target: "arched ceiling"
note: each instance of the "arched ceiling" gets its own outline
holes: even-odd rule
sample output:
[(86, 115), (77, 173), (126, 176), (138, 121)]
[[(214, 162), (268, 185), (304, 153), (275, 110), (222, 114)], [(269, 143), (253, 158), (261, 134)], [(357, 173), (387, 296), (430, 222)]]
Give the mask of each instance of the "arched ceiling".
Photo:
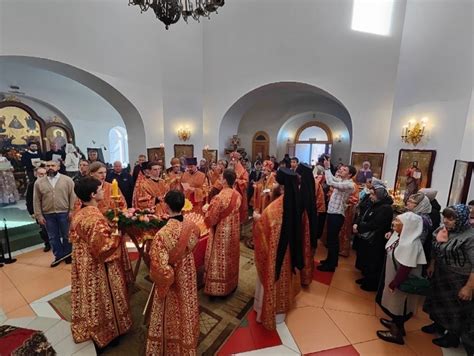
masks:
[(74, 118), (76, 117), (93, 122), (99, 120), (104, 123), (110, 123), (110, 127), (124, 124), (130, 137), (139, 142), (145, 142), (144, 126), (140, 115), (134, 105), (118, 91), (106, 82), (92, 74), (70, 65), (46, 59), (21, 56), (0, 56), (0, 92), (8, 92), (11, 85), (17, 85), (25, 95), (40, 101), (49, 103), (65, 114), (70, 119), (74, 127)]
[[(310, 111), (320, 112), (324, 112), (334, 116), (342, 120), (347, 127), (350, 135), (352, 135), (352, 121), (349, 113), (343, 104), (336, 98), (329, 93), (317, 87), (308, 84), (296, 82), (278, 82), (265, 85), (255, 89), (244, 95), (231, 106), (224, 116), (222, 120), (219, 132), (219, 137), (220, 141), (219, 145), (221, 150), (227, 146), (227, 141), (232, 135), (237, 133), (241, 124), (245, 120), (255, 120), (256, 115), (264, 120), (272, 120), (271, 125), (279, 125), (280, 127), (289, 119), (298, 114)], [(255, 122), (255, 125), (264, 125), (264, 122)], [(264, 115), (257, 115), (257, 113), (264, 113)], [(258, 130), (262, 127), (256, 127)]]

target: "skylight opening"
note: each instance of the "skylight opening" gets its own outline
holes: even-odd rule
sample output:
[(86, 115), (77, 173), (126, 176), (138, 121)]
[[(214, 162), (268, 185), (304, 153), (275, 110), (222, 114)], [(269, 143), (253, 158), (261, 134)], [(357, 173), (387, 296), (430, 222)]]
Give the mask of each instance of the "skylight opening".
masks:
[(386, 36), (390, 35), (394, 0), (353, 0), (352, 30)]

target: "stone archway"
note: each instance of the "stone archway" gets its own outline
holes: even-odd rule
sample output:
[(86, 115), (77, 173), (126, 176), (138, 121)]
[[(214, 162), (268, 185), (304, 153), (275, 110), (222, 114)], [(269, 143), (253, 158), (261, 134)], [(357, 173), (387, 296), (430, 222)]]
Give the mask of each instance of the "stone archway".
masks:
[[(270, 154), (281, 156), (285, 153), (287, 140), (294, 141), (296, 129), (291, 132), (287, 130), (281, 130), (284, 126), (305, 114), (314, 116), (318, 118), (308, 117), (307, 121), (316, 120), (325, 122), (333, 120), (342, 126), (340, 132), (344, 132), (346, 144), (350, 147), (352, 140), (352, 119), (346, 107), (334, 96), (320, 88), (309, 84), (297, 82), (278, 82), (265, 85), (248, 92), (239, 99), (228, 109), (221, 122), (219, 133), (219, 149), (222, 153), (227, 146), (229, 138), (237, 133), (241, 141), (241, 146), (250, 152), (252, 148), (253, 136), (256, 131), (264, 131), (268, 133), (270, 140)], [(280, 147), (284, 139), (285, 149)], [(342, 159), (347, 160), (345, 150)]]
[[(121, 93), (115, 88), (99, 77), (89, 72), (63, 62), (42, 58), (24, 56), (2, 55), (0, 58), (0, 66), (11, 64), (20, 64), (54, 73), (79, 83), (94, 92), (101, 97), (115, 109), (121, 117), (126, 128), (129, 140), (129, 153), (131, 157), (135, 157), (144, 151), (146, 144), (145, 132), (142, 118), (136, 107)], [(134, 143), (132, 147), (130, 141)]]

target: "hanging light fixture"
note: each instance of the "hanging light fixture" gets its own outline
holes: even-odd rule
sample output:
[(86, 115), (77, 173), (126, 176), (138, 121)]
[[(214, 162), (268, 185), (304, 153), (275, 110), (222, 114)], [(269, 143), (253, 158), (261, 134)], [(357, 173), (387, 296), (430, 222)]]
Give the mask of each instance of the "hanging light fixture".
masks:
[(146, 12), (150, 8), (153, 10), (158, 19), (164, 23), (167, 30), (170, 25), (176, 23), (182, 17), (186, 23), (190, 16), (195, 20), (199, 22), (201, 17), (205, 17), (210, 18), (211, 13), (217, 13), (218, 8), (224, 6), (226, 0), (128, 0), (128, 6), (138, 6), (142, 12)]

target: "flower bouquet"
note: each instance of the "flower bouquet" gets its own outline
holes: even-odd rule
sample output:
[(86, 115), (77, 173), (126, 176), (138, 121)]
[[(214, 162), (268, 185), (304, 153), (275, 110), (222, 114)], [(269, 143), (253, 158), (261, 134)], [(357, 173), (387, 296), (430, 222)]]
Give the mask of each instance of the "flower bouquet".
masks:
[[(152, 239), (162, 226), (166, 225), (166, 221), (160, 220), (153, 209), (137, 209), (131, 208), (118, 211), (118, 226), (121, 231), (128, 234), (132, 239), (135, 238), (140, 243), (148, 239)], [(113, 209), (106, 211), (105, 216), (111, 221), (113, 221), (115, 214)]]
[(191, 201), (187, 199), (185, 199), (185, 203), (182, 209), (183, 213), (188, 213), (192, 211), (193, 207), (193, 205)]

